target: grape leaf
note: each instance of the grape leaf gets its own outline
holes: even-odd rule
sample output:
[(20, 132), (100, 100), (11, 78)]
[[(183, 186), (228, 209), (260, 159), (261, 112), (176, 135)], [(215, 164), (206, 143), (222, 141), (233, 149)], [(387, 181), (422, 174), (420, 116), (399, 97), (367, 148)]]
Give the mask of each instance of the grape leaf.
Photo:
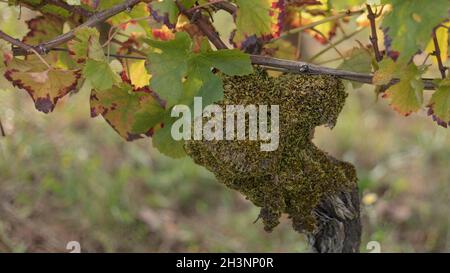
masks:
[(184, 141), (175, 141), (171, 134), (171, 128), (176, 119), (167, 117), (161, 127), (156, 129), (155, 133), (153, 134), (152, 139), (153, 146), (158, 149), (161, 153), (174, 158), (180, 158), (186, 155), (184, 149)]
[(251, 1), (247, 0), (235, 0), (238, 7), (236, 18), (236, 24), (237, 30), (235, 35), (234, 40), (239, 43), (245, 40), (245, 38), (253, 35), (260, 36), (264, 36), (272, 34), (273, 16), (272, 18), (271, 13), (275, 11), (272, 7), (274, 0), (255, 0)]
[(135, 119), (135, 113), (141, 110), (140, 101), (151, 95), (144, 92), (134, 92), (130, 84), (124, 83), (119, 85), (115, 85), (109, 90), (98, 91), (94, 89), (92, 90), (90, 99), (91, 107), (91, 116), (96, 117), (101, 114), (112, 128), (121, 136), (128, 141), (138, 139), (143, 137), (141, 134), (133, 133), (132, 129)]
[(88, 59), (84, 68), (83, 69), (83, 75), (91, 84), (95, 89), (100, 91), (110, 89), (115, 84), (119, 83), (121, 80), (118, 74), (114, 72), (109, 64), (105, 61), (99, 61), (91, 59)]
[(151, 80), (151, 76), (150, 73), (149, 75), (145, 66), (145, 60), (138, 60), (136, 61), (128, 60), (127, 65), (128, 63), (128, 71), (130, 80), (134, 87), (139, 88), (146, 87), (149, 83), (150, 78)]
[(37, 45), (41, 43), (46, 42), (59, 35), (63, 33), (63, 21), (53, 16), (42, 16), (26, 21), (30, 30), (24, 38), (23, 37), (23, 42), (32, 45)]
[(426, 44), (431, 36), (433, 28), (443, 21), (448, 17), (449, 4), (449, 0), (434, 0), (431, 5), (429, 0), (416, 0), (412, 1), (396, 0), (389, 0), (388, 3), (392, 4), (393, 10), (385, 16), (382, 26), (385, 30), (392, 40), (392, 49), (401, 53), (400, 54), (398, 61), (407, 63), (419, 50), (425, 49)]
[(150, 4), (151, 10), (152, 8), (154, 18), (158, 21), (163, 23), (168, 26), (172, 28), (175, 27), (175, 24), (177, 20), (179, 11), (177, 6), (176, 5), (175, 1), (171, 0), (165, 0), (161, 1), (152, 1)]
[(26, 90), (32, 98), (35, 103), (36, 109), (45, 113), (52, 112), (58, 100), (76, 88), (81, 73), (77, 70), (65, 70), (54, 68), (47, 68), (43, 71), (41, 66), (32, 66), (34, 62), (28, 62), (26, 66), (19, 70), (17, 66), (8, 67), (5, 73), (5, 77), (16, 87)]
[(200, 60), (205, 66), (218, 68), (222, 72), (228, 75), (233, 76), (241, 76), (249, 74), (253, 72), (250, 60), (247, 55), (236, 49), (229, 50), (209, 51), (203, 52), (195, 56), (195, 58)]
[[(443, 27), (439, 27), (436, 31), (436, 36), (440, 50), (441, 54), (441, 58), (443, 62), (446, 62), (448, 58), (449, 42), (449, 32), (448, 28), (450, 28), (450, 22), (442, 23)], [(426, 53), (433, 54), (435, 50), (435, 47), (433, 39), (431, 39), (426, 49)], [(437, 63), (437, 59), (433, 58), (434, 62)]]
[(378, 70), (374, 73), (373, 82), (376, 85), (385, 85), (389, 84), (391, 80), (395, 77), (397, 77), (400, 71), (404, 69), (404, 65), (402, 64), (395, 63), (392, 59), (388, 58), (384, 58), (378, 65), (379, 65), (379, 70)]
[(160, 102), (156, 98), (152, 96), (148, 96), (141, 100), (140, 105), (140, 110), (135, 113), (135, 120), (132, 126), (132, 132), (134, 133), (141, 134), (146, 133), (160, 123), (161, 123), (165, 115), (167, 115), (164, 108), (162, 107)]
[(418, 67), (413, 64), (408, 64), (403, 70), (399, 71), (400, 75), (400, 81), (387, 89), (383, 97), (388, 98), (393, 109), (402, 114), (406, 116), (410, 115), (411, 113), (416, 112), (422, 107), (423, 103), (423, 94), (424, 86), (423, 82), (421, 78), (425, 71), (425, 67)]
[(29, 30), (25, 21), (21, 19), (20, 12), (20, 8), (18, 7), (10, 6), (6, 3), (0, 2), (0, 29), (7, 34), (17, 39), (21, 39), (27, 34)]
[[(202, 48), (200, 53), (196, 53), (192, 52), (192, 41), (187, 33), (183, 32), (176, 33), (175, 39), (170, 41), (159, 41), (147, 39), (146, 42), (156, 50), (148, 55), (149, 63), (149, 70), (152, 75), (150, 86), (155, 91), (167, 102), (169, 108), (181, 100), (186, 101), (186, 93), (192, 94), (192, 98), (197, 92), (194, 91), (184, 92), (186, 86), (183, 83), (187, 76), (187, 81), (200, 80), (203, 84), (197, 87), (200, 94), (207, 94), (205, 89), (200, 90), (204, 85), (210, 98), (223, 96), (223, 87), (218, 85), (220, 80), (213, 78), (218, 76), (213, 74), (211, 69), (214, 67), (229, 75), (244, 75), (253, 72), (249, 56), (237, 50), (227, 50), (211, 51), (207, 48)], [(212, 80), (212, 84), (207, 82)]]
[(170, 106), (174, 105), (181, 97), (183, 88), (182, 81), (186, 75), (188, 70), (187, 63), (190, 53), (192, 42), (187, 33), (181, 32), (176, 34), (175, 40), (165, 41), (166, 42), (147, 39), (147, 43), (153, 47), (160, 50), (160, 52), (156, 51), (149, 54), (149, 70), (152, 74), (152, 78), (150, 84), (151, 88), (155, 90), (163, 99), (167, 101)]
[[(349, 57), (345, 59), (342, 63), (338, 68), (344, 70), (363, 73), (372, 73), (372, 66), (373, 58), (371, 53), (368, 49), (364, 48), (354, 48), (348, 53)], [(352, 81), (351, 83), (354, 88), (360, 87), (362, 84)]]
[(68, 44), (69, 52), (74, 59), (79, 63), (83, 63), (89, 58), (94, 60), (101, 61), (105, 60), (104, 52), (101, 45), (99, 41), (100, 34), (95, 28), (83, 27), (75, 31), (75, 39), (71, 40)]
[(119, 27), (122, 29), (127, 29), (128, 26), (138, 24), (142, 28), (142, 32), (147, 35), (151, 35), (151, 28), (149, 24), (149, 20), (143, 18), (147, 18), (151, 15), (148, 7), (146, 3), (139, 3), (132, 8), (130, 12), (123, 12), (116, 15), (107, 21), (114, 26)]
[(447, 79), (439, 80), (437, 82), (438, 89), (434, 93), (432, 97), (428, 106), (429, 110), (428, 113), (433, 116), (433, 120), (434, 120), (441, 126), (447, 128), (450, 124), (450, 80), (448, 77)]

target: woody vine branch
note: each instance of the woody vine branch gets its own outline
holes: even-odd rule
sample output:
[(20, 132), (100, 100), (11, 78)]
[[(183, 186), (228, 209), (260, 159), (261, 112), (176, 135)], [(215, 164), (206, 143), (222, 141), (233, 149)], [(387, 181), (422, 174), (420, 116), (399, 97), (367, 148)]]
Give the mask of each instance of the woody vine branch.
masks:
[[(369, 84), (373, 84), (373, 75), (330, 68), (305, 62), (280, 59), (265, 56), (251, 55), (252, 64), (264, 66), (265, 68), (296, 73), (312, 74), (316, 75), (321, 74), (326, 74), (335, 76), (344, 79)], [(52, 50), (63, 50), (56, 47), (75, 38), (75, 32), (76, 28), (49, 41), (33, 46), (27, 44), (10, 36), (2, 31), (0, 31), (0, 38), (8, 42), (16, 47), (13, 51), (15, 56), (32, 54), (34, 52), (40, 54), (46, 54)], [(193, 9), (187, 10), (177, 1), (176, 1), (181, 13), (188, 17), (198, 27), (217, 49), (227, 49), (226, 45), (220, 38), (218, 34), (208, 19), (200, 13), (200, 9)], [(88, 19), (77, 28), (86, 27), (93, 27), (124, 11), (129, 10), (139, 3), (149, 1), (137, 0), (128, 0), (123, 3), (114, 6), (110, 8), (97, 13), (90, 13)], [(375, 21), (376, 16), (368, 5), (369, 19), (371, 23), (372, 34), (370, 39), (374, 48), (375, 54), (377, 61), (381, 60), (382, 56), (379, 50), (376, 34)], [(213, 3), (214, 7), (222, 9), (234, 14), (236, 11), (236, 7), (228, 2), (217, 1)], [(440, 72), (444, 78), (447, 68), (443, 67), (439, 46), (435, 40), (435, 55), (438, 60)], [(430, 90), (436, 89), (433, 79), (423, 78), (425, 89)], [(60, 5), (59, 6), (72, 12), (76, 12), (84, 16), (89, 12), (82, 9), (73, 10), (72, 6)], [(118, 58), (129, 58), (146, 59), (145, 57), (118, 55), (109, 55)], [(359, 11), (336, 16), (336, 19), (355, 14), (359, 14)], [(390, 84), (395, 84), (399, 79), (393, 79)], [(49, 0), (53, 3), (60, 2), (56, 0)]]

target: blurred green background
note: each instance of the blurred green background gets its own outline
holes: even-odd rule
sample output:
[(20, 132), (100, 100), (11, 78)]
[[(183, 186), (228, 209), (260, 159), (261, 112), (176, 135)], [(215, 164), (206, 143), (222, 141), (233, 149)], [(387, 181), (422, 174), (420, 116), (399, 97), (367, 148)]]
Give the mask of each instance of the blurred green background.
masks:
[[(260, 222), (253, 224), (259, 210), (241, 196), (219, 184), (209, 172), (193, 163), (191, 159), (175, 160), (163, 156), (153, 149), (148, 139), (126, 144), (102, 119), (90, 119), (88, 104), (89, 94), (81, 93), (71, 96), (58, 106), (54, 113), (47, 115), (36, 112), (25, 91), (0, 91), (0, 117), (8, 136), (0, 138), (0, 252), (65, 251), (66, 242), (74, 240), (81, 243), (83, 251), (134, 252), (149, 251), (154, 252), (189, 251), (273, 252), (308, 251), (303, 236), (293, 232), (287, 218), (270, 234), (265, 233)], [(401, 117), (388, 108), (385, 101), (376, 102), (373, 94), (362, 89), (353, 91), (334, 131), (325, 128), (317, 130), (316, 143), (333, 155), (351, 162), (357, 166), (363, 200), (362, 208), (364, 227), (362, 252), (368, 241), (379, 241), (383, 251), (431, 251), (440, 252), (449, 251), (450, 135), (448, 130), (438, 127), (423, 113), (407, 118)]]
[[(0, 119), (8, 136), (0, 138), (0, 252), (67, 252), (66, 245), (69, 241), (79, 241), (84, 252), (308, 252), (304, 236), (294, 232), (287, 218), (271, 233), (265, 233), (261, 222), (253, 223), (260, 211), (239, 194), (228, 189), (217, 182), (211, 173), (196, 165), (188, 158), (180, 160), (169, 159), (152, 148), (150, 139), (129, 143), (123, 141), (102, 118), (90, 119), (89, 94), (83, 91), (63, 99), (52, 114), (45, 115), (35, 110), (30, 98), (24, 91), (0, 90)], [(379, 241), (382, 252), (450, 252), (450, 134), (448, 129), (438, 127), (423, 111), (408, 118), (403, 117), (392, 111), (384, 100), (377, 101), (372, 87), (364, 86), (358, 89), (349, 88), (350, 95), (335, 130), (320, 128), (316, 131), (315, 142), (323, 149), (338, 158), (351, 162), (357, 167), (362, 198), (362, 214), (364, 229), (361, 251), (367, 253), (366, 244), (371, 241)], [(323, 48), (305, 34), (302, 41), (305, 57), (311, 56)], [(364, 31), (339, 47), (343, 52), (355, 45), (355, 40), (368, 41), (368, 33)], [(27, 31), (21, 24), (10, 31), (19, 37)], [(2, 11), (3, 22), (15, 17), (18, 13), (8, 14)], [(337, 57), (332, 50), (318, 62)], [(0, 24), (1, 29), (7, 30), (12, 25)], [(338, 62), (326, 65), (338, 66)]]

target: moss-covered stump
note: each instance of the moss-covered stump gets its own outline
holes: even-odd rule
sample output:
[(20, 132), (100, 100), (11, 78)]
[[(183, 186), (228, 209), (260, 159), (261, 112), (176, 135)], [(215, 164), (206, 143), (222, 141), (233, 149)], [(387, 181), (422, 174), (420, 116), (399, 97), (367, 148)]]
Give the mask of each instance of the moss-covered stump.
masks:
[(257, 69), (254, 74), (242, 77), (224, 77), (225, 99), (218, 105), (279, 105), (279, 148), (272, 152), (261, 152), (260, 147), (261, 141), (244, 140), (240, 141), (186, 141), (185, 151), (193, 158), (196, 163), (205, 167), (214, 173), (218, 179), (228, 187), (242, 193), (257, 206), (261, 207), (260, 218), (264, 221), (265, 230), (270, 231), (279, 224), (279, 219), (282, 213), (287, 213), (293, 221), (295, 231), (316, 234), (321, 231), (324, 218), (320, 217), (318, 209), (328, 197), (337, 196), (344, 192), (351, 192), (356, 186), (357, 180), (355, 170), (351, 164), (337, 160), (319, 149), (312, 142), (315, 127), (323, 125), (333, 127), (343, 107), (347, 95), (341, 81), (331, 76), (321, 76), (285, 74), (278, 77), (270, 77), (263, 69)]

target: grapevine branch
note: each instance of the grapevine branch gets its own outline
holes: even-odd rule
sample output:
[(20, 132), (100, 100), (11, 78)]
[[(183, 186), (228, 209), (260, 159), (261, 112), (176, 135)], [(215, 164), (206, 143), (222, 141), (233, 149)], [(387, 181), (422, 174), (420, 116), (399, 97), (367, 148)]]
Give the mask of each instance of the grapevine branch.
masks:
[(3, 127), (1, 120), (0, 121), (0, 135), (4, 137), (6, 136), (6, 134)]
[[(372, 84), (373, 75), (342, 70), (325, 67), (305, 62), (279, 59), (271, 57), (256, 55), (251, 55), (251, 60), (253, 64), (263, 66), (269, 69), (299, 73), (316, 75), (321, 74), (326, 74), (335, 76), (344, 79), (363, 83)], [(31, 54), (33, 49), (40, 54), (45, 54), (54, 49), (61, 50), (56, 47), (69, 41), (75, 37), (75, 29), (37, 46), (32, 46), (24, 43), (0, 31), (0, 37), (17, 47), (14, 51), (15, 56)], [(218, 49), (227, 49), (226, 45), (220, 38), (218, 34), (207, 18), (200, 13), (194, 16), (195, 10), (192, 12), (188, 11), (176, 1), (182, 13), (195, 23), (214, 45)], [(128, 0), (123, 3), (95, 14), (88, 18), (86, 22), (78, 27), (92, 27), (123, 11), (128, 10), (138, 3), (143, 1), (137, 0)], [(425, 85), (425, 89), (430, 90), (436, 89), (432, 79), (423, 79)], [(130, 58), (131, 56), (117, 55), (118, 58)], [(145, 60), (145, 57), (133, 56), (132, 58)], [(398, 82), (398, 79), (393, 79), (391, 84)], [(227, 2), (220, 2), (222, 4)]]
[(92, 16), (94, 14), (93, 13), (85, 9), (80, 6), (67, 4), (65, 1), (57, 0), (45, 0), (39, 3), (40, 4), (35, 4), (33, 5), (22, 0), (19, 0), (18, 2), (29, 8), (37, 10), (48, 4), (56, 6), (66, 10), (71, 13), (74, 13), (82, 16), (87, 18)]
[(85, 9), (80, 6), (74, 5), (70, 5), (65, 2), (66, 1), (56, 0), (45, 0), (44, 3), (46, 3), (54, 5), (62, 8), (72, 13), (75, 13), (80, 15), (84, 17), (90, 17), (94, 14), (93, 13)]
[(433, 54), (436, 58), (438, 63), (439, 70), (441, 74), (442, 78), (446, 79), (446, 71), (448, 68), (444, 66), (441, 54), (441, 52), (439, 44), (436, 33), (439, 26), (435, 28), (434, 27), (432, 37), (433, 35), (433, 41), (435, 49), (433, 53)]
[[(71, 40), (75, 37), (75, 32), (78, 28), (87, 27), (92, 27), (126, 10), (130, 10), (134, 6), (140, 2), (143, 2), (140, 0), (127, 0), (120, 4), (114, 6), (109, 9), (104, 10), (93, 15), (84, 23), (78, 27), (47, 42), (38, 45), (33, 47), (39, 54), (45, 54), (53, 48), (57, 46), (67, 42)], [(28, 53), (31, 46), (25, 44), (21, 42), (20, 44), (16, 42), (15, 45), (21, 48), (26, 51), (23, 53)]]
[(377, 62), (380, 62), (383, 58), (379, 48), (378, 42), (378, 38), (376, 26), (376, 18), (377, 16), (373, 11), (370, 5), (368, 4), (367, 3), (368, 16), (367, 16), (370, 22), (371, 32), (370, 40), (372, 44), (374, 50), (375, 56)]

